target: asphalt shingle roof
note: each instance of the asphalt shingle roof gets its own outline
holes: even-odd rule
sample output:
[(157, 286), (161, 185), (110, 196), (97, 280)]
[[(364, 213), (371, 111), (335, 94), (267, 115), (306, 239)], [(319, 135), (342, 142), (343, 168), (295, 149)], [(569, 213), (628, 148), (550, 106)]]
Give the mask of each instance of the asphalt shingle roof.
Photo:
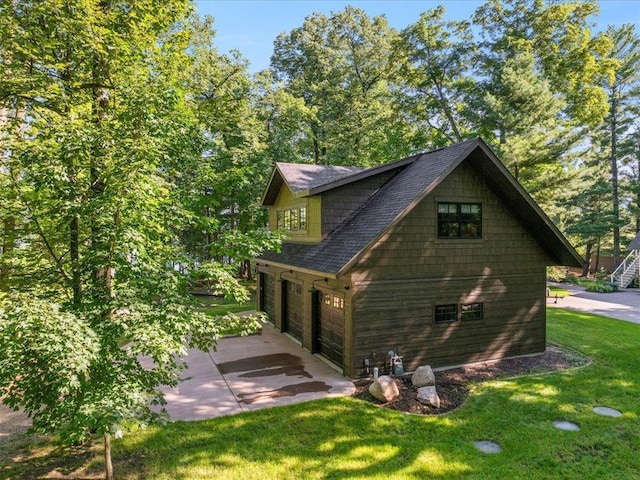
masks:
[(628, 246), (628, 250), (640, 250), (640, 231), (639, 231), (635, 238), (632, 240)]
[(339, 179), (346, 177), (365, 169), (361, 167), (332, 166), (326, 165), (302, 164), (285, 163), (277, 162), (277, 167), (280, 171), (288, 185), (294, 193), (307, 190), (326, 184), (331, 183)]
[(270, 261), (331, 274), (336, 274), (365, 247), (385, 231), (402, 212), (413, 203), (435, 182), (448, 170), (462, 159), (478, 141), (472, 140), (439, 150), (415, 156), (414, 162), (407, 164), (400, 161), (397, 173), (349, 217), (319, 244), (307, 244), (283, 243), (282, 253), (268, 252), (259, 257), (261, 261)]
[[(563, 235), (495, 156), (481, 139), (473, 139), (441, 149), (416, 155), (384, 165), (363, 170), (355, 169), (350, 174), (342, 167), (328, 168), (308, 165), (278, 164), (277, 168), (282, 172), (270, 185), (272, 199), (284, 180), (289, 185), (295, 184), (300, 195), (313, 194), (384, 172), (393, 172), (392, 177), (344, 221), (317, 244), (309, 244), (284, 242), (281, 253), (267, 252), (257, 259), (266, 263), (270, 262), (325, 274), (338, 275), (362, 252), (408, 212), (464, 160), (468, 158), (472, 160), (487, 183), (512, 208), (513, 212), (537, 238), (540, 244), (558, 265), (581, 266), (583, 261)], [(330, 175), (326, 177), (322, 177), (322, 168)]]

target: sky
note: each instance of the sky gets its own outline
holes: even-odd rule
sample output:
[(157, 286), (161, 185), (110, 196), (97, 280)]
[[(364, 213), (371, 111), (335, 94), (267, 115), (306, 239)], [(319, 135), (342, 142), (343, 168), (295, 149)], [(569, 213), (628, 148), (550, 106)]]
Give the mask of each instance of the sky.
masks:
[[(470, 19), (474, 11), (486, 1), (474, 0), (353, 0), (349, 1), (333, 0), (196, 0), (198, 13), (202, 16), (208, 14), (214, 17), (214, 27), (216, 31), (216, 44), (221, 54), (233, 49), (239, 50), (250, 62), (252, 72), (257, 72), (268, 67), (273, 49), (273, 42), (279, 34), (301, 26), (307, 16), (314, 12), (320, 12), (328, 15), (342, 10), (348, 5), (364, 9), (371, 17), (385, 14), (390, 26), (400, 30), (417, 21), (421, 13), (440, 4), (445, 6), (447, 20)], [(609, 25), (619, 25), (625, 23), (635, 23), (640, 32), (640, 0), (600, 0), (600, 16), (595, 19), (597, 31), (604, 29)]]

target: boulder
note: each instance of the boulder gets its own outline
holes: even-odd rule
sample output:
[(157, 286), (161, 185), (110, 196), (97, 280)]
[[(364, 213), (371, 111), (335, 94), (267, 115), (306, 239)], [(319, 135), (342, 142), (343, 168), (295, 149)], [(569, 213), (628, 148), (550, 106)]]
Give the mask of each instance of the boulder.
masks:
[(389, 402), (396, 399), (401, 395), (393, 378), (386, 375), (381, 376), (369, 386), (369, 391), (372, 396), (378, 400), (384, 402)]
[(414, 387), (418, 388), (427, 386), (431, 386), (435, 385), (435, 377), (433, 371), (429, 365), (424, 365), (426, 366), (421, 366), (416, 369), (412, 376), (412, 383)]
[(435, 408), (440, 408), (440, 400), (436, 390), (436, 386), (426, 386), (418, 388), (417, 393), (417, 399), (420, 403), (431, 406)]

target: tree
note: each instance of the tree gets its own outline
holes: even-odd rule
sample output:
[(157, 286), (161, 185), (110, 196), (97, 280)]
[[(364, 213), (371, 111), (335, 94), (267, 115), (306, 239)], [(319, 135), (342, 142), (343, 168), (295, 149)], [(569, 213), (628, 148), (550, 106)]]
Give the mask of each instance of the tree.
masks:
[(597, 5), (592, 2), (558, 2), (548, 3), (537, 0), (491, 0), (474, 12), (474, 23), (481, 27), (482, 51), (477, 73), (481, 87), (469, 100), (478, 115), (477, 123), (481, 134), (494, 144), (498, 152), (514, 174), (541, 205), (554, 216), (559, 213), (556, 209), (557, 199), (563, 198), (563, 185), (570, 176), (589, 131), (603, 119), (608, 109), (602, 82), (612, 73), (614, 64), (603, 56), (611, 44), (605, 35), (591, 36), (588, 21), (589, 17), (597, 13)]
[(614, 267), (620, 264), (620, 228), (623, 224), (620, 211), (621, 204), (619, 182), (620, 178), (619, 169), (625, 158), (629, 164), (637, 157), (638, 148), (637, 137), (637, 125), (633, 125), (637, 117), (637, 112), (640, 94), (640, 40), (633, 25), (628, 24), (617, 28), (610, 26), (606, 33), (612, 40), (612, 47), (607, 57), (617, 65), (612, 81), (605, 83), (604, 87), (607, 93), (609, 102), (609, 113), (602, 126), (607, 137), (609, 150), (608, 161), (610, 168), (610, 180), (612, 196), (613, 216), (612, 224), (613, 232), (613, 245)]
[(185, 76), (190, 71), (189, 32), (183, 25), (190, 8), (187, 0), (126, 2), (71, 0), (65, 3), (20, 1), (6, 2), (0, 12), (1, 79), (0, 106), (9, 120), (0, 125), (3, 145), (1, 160), (2, 204), (12, 204), (16, 228), (3, 231), (3, 236), (14, 235), (10, 254), (12, 273), (4, 276), (5, 292), (0, 292), (0, 396), (8, 406), (25, 408), (38, 432), (59, 432), (66, 442), (81, 442), (95, 433), (104, 437), (106, 477), (111, 478), (110, 441), (132, 422), (152, 421), (158, 417), (151, 405), (164, 402), (158, 386), (177, 384), (187, 343), (209, 349), (222, 334), (255, 328), (255, 319), (213, 319), (191, 311), (185, 294), (187, 281), (170, 266), (184, 259), (178, 234), (184, 230), (187, 215), (177, 184), (180, 174), (199, 162), (203, 144)]
[(423, 125), (422, 129), (426, 138), (422, 142), (424, 147), (428, 143), (432, 143), (428, 137), (435, 136), (435, 145), (443, 145), (458, 142), (474, 134), (475, 126), (470, 123), (467, 101), (476, 84), (472, 74), (477, 53), (469, 21), (444, 21), (445, 10), (443, 5), (422, 14), (419, 21), (407, 27), (402, 33), (402, 40), (399, 44), (397, 58), (407, 57), (402, 73), (403, 86), (402, 107), (414, 125)]
[(297, 107), (299, 126), (288, 141), (292, 143), (295, 157), (289, 160), (325, 164), (370, 165), (405, 154), (409, 149), (405, 140), (406, 126), (400, 117), (394, 113), (391, 87), (398, 75), (398, 69), (391, 52), (398, 33), (389, 27), (384, 16), (369, 18), (364, 11), (348, 6), (343, 12), (335, 13), (330, 18), (316, 12), (306, 18), (302, 26), (278, 37), (275, 42), (271, 65), (277, 80), (283, 83), (288, 98), (303, 101), (304, 108)]

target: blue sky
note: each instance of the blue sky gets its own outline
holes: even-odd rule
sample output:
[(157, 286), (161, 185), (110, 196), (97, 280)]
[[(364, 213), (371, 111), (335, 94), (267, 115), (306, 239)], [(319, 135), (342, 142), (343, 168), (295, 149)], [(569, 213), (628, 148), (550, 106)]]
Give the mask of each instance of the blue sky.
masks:
[[(273, 48), (273, 43), (278, 34), (289, 31), (302, 25), (306, 16), (316, 11), (328, 14), (343, 10), (347, 4), (364, 9), (371, 16), (385, 14), (390, 25), (397, 29), (401, 29), (418, 20), (421, 13), (442, 3), (446, 9), (446, 18), (452, 20), (469, 19), (476, 8), (486, 2), (474, 0), (446, 0), (442, 1), (424, 0), (353, 0), (349, 1), (331, 0), (196, 0), (199, 15), (211, 14), (215, 19), (214, 26), (217, 32), (216, 44), (221, 54), (233, 49), (239, 50), (251, 62), (251, 71), (258, 71), (268, 67)], [(640, 31), (640, 0), (600, 0), (600, 16), (595, 19), (597, 29), (603, 29), (610, 24), (635, 23)]]

